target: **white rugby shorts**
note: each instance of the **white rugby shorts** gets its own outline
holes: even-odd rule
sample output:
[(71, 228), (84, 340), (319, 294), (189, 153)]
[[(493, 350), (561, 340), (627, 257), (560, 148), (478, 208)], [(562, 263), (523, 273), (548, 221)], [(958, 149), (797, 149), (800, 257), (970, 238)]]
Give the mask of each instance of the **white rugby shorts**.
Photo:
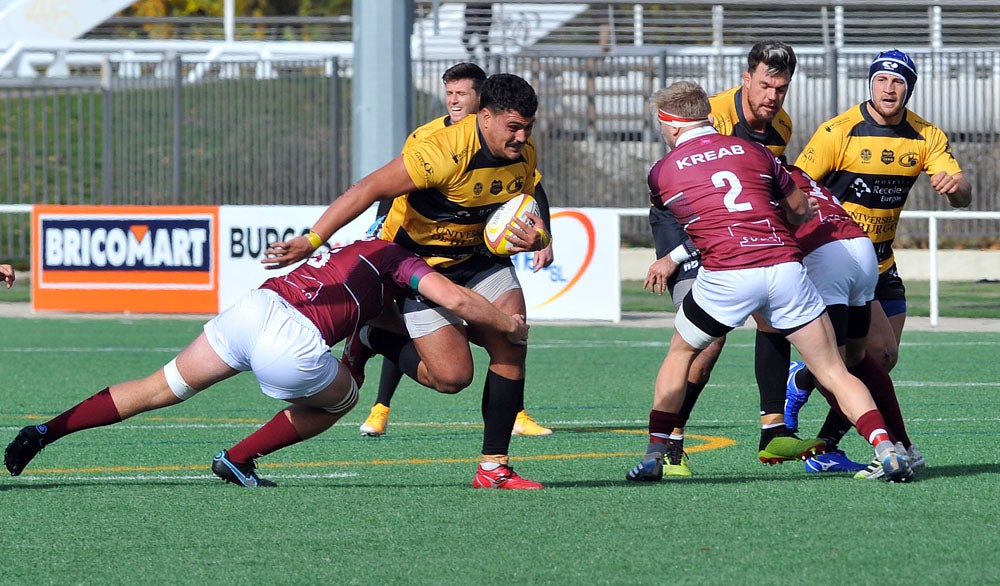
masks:
[(708, 270), (703, 266), (699, 272), (691, 291), (696, 304), (721, 324), (734, 328), (743, 325), (752, 313), (759, 311), (772, 327), (782, 330), (793, 329), (806, 324), (824, 312), (825, 305), (809, 278), (803, 265), (797, 262), (789, 262), (765, 267), (718, 271)]
[(330, 385), (340, 370), (341, 362), (333, 356), (316, 326), (275, 292), (263, 289), (256, 289), (249, 292), (235, 304), (205, 324), (204, 329), (209, 343), (223, 361), (236, 370), (254, 372), (264, 394), (272, 398), (284, 400), (311, 396)]
[(827, 306), (840, 304), (855, 307), (863, 306), (874, 299), (875, 288), (878, 281), (878, 263), (873, 244), (869, 237), (863, 236), (850, 239), (833, 241), (816, 249), (806, 256), (803, 261), (809, 277)]

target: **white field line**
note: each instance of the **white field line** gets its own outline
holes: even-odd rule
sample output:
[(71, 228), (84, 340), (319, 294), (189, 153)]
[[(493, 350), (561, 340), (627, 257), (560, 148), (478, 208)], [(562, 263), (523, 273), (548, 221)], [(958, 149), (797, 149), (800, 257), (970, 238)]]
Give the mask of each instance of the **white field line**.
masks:
[[(0, 353), (130, 353), (179, 353), (183, 346), (172, 347), (110, 346), (96, 347), (22, 347), (0, 348)], [(544, 343), (531, 344), (532, 350), (572, 348), (636, 348), (665, 347), (669, 346), (669, 340), (655, 341), (642, 341), (606, 339), (597, 341), (561, 340), (551, 340)], [(902, 342), (901, 347), (992, 347), (1000, 345), (1000, 342), (977, 340), (967, 341), (923, 342)], [(727, 346), (737, 348), (752, 348), (754, 343), (728, 343)]]
[[(184, 480), (213, 482), (222, 482), (219, 478), (211, 474), (191, 475), (173, 475), (165, 472), (164, 474), (124, 475), (101, 476), (81, 475), (67, 475), (55, 474), (43, 476), (22, 475), (18, 477), (18, 481), (39, 482), (50, 482), (55, 478), (62, 480), (100, 481), (169, 481)], [(265, 478), (274, 480), (291, 479), (322, 479), (359, 477), (358, 473), (345, 473), (311, 474), (277, 474), (267, 473)]]

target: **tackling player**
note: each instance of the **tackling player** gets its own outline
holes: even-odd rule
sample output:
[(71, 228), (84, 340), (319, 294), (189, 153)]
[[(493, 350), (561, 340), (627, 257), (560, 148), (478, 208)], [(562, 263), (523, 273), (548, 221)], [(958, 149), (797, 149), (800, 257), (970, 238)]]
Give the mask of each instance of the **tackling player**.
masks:
[(314, 256), (285, 276), (271, 278), (203, 326), (205, 331), (165, 366), (145, 378), (111, 385), (45, 423), (23, 427), (5, 449), (4, 464), (12, 476), (20, 475), (28, 463), (45, 447), (71, 433), (119, 422), (140, 413), (177, 404), (217, 383), (245, 371), (253, 371), (265, 395), (291, 403), (257, 431), (214, 458), (210, 469), (225, 481), (248, 487), (276, 486), (274, 482), (256, 475), (255, 459), (314, 436), (329, 428), (356, 405), (360, 383), (347, 366), (330, 355), (330, 347), (349, 336), (348, 344), (357, 339), (357, 327), (380, 315), (408, 290), (413, 290), (474, 323), (501, 333), (513, 344), (526, 344), (528, 328), (522, 315), (507, 316), (479, 295), (444, 278), (414, 254), (397, 245), (377, 240), (364, 240)]

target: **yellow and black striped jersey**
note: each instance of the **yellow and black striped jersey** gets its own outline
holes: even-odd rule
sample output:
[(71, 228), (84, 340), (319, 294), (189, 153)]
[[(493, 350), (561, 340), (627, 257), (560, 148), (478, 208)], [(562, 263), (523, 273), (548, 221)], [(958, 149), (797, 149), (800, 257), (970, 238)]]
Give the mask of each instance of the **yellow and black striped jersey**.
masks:
[(735, 136), (764, 145), (779, 157), (784, 153), (792, 133), (792, 124), (791, 119), (787, 112), (782, 108), (777, 113), (765, 132), (754, 131), (747, 123), (742, 108), (742, 86), (738, 86), (710, 97), (711, 114), (714, 118), (714, 126), (720, 134)]
[(432, 266), (439, 268), (451, 267), (485, 250), (483, 232), (489, 214), (506, 201), (521, 193), (533, 194), (537, 155), (534, 141), (529, 139), (517, 160), (495, 157), (484, 144), (475, 115), (470, 115), (461, 121), (431, 133), (408, 144), (402, 151), (403, 164), (418, 190), (395, 199), (382, 227), (381, 238), (398, 243), (422, 257)]
[[(446, 115), (442, 118), (437, 118), (416, 128), (408, 137), (403, 147), (404, 152), (409, 147), (417, 143), (416, 142), (432, 133), (452, 125), (451, 119), (451, 115)], [(540, 171), (536, 168), (534, 179), (534, 184), (537, 185), (541, 181), (542, 175)], [(475, 116), (474, 114), (469, 116)]]
[(900, 215), (911, 188), (922, 171), (932, 175), (944, 171), (951, 175), (961, 172), (961, 168), (953, 156), (946, 136), (939, 128), (906, 108), (902, 123), (892, 126), (880, 125), (872, 119), (866, 106), (862, 103), (820, 125), (796, 161), (796, 165), (829, 188), (875, 244), (881, 274), (895, 264), (892, 248)]

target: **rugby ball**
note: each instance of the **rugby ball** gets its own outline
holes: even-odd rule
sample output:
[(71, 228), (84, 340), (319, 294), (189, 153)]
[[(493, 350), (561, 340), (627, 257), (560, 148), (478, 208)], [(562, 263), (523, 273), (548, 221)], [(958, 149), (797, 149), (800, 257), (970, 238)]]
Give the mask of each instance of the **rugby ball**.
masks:
[(535, 225), (527, 218), (527, 212), (537, 215), (541, 212), (534, 197), (528, 194), (521, 194), (504, 203), (491, 214), (484, 229), (484, 240), (487, 247), (492, 254), (499, 256), (512, 256), (512, 252), (508, 251), (508, 247), (513, 245), (505, 238), (510, 232), (510, 223), (514, 218), (518, 218), (532, 226)]

